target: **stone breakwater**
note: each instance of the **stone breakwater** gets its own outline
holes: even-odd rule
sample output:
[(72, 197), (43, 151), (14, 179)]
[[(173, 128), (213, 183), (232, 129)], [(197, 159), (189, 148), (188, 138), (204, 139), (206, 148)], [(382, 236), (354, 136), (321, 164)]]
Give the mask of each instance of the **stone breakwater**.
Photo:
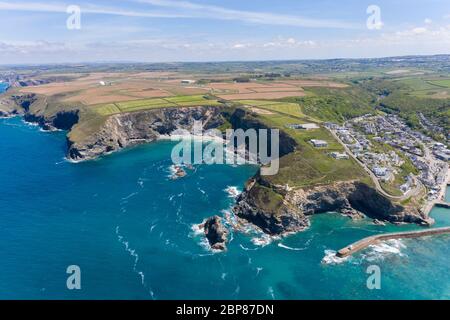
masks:
[(351, 255), (355, 253), (379, 242), (394, 239), (415, 238), (427, 236), (432, 236), (437, 235), (446, 234), (450, 233), (450, 227), (443, 228), (436, 228), (425, 230), (413, 231), (409, 232), (391, 233), (378, 235), (365, 238), (358, 241), (338, 251), (336, 254), (339, 258), (343, 258)]

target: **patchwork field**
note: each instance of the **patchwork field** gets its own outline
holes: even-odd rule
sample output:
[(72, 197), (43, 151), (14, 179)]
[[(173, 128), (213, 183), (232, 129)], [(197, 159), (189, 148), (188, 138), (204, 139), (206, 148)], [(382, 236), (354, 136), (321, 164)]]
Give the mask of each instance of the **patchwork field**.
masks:
[(230, 100), (251, 99), (279, 99), (289, 97), (300, 97), (305, 96), (304, 87), (318, 87), (341, 88), (347, 87), (345, 84), (327, 81), (299, 80), (285, 80), (283, 81), (265, 82), (257, 83), (259, 82), (237, 83), (213, 83), (209, 84), (212, 93), (217, 95), (221, 98)]
[(315, 122), (320, 122), (319, 120), (313, 119), (302, 112), (301, 106), (297, 103), (291, 103), (281, 102), (262, 100), (238, 100), (237, 102), (245, 106), (250, 107), (251, 110), (257, 109), (264, 110), (270, 112), (274, 112), (282, 114), (293, 117), (296, 121), (293, 123), (301, 123), (314, 121)]
[(208, 99), (200, 95), (196, 95), (194, 96), (180, 96), (168, 98), (137, 100), (122, 102), (103, 104), (93, 106), (93, 109), (98, 113), (103, 116), (126, 112), (131, 112), (162, 108), (179, 107), (202, 106), (218, 106), (222, 104), (216, 99)]
[[(59, 100), (72, 103), (81, 103), (87, 106), (101, 104), (106, 104), (158, 98), (166, 98), (170, 97), (212, 94), (226, 100), (259, 99), (277, 99), (289, 97), (301, 97), (305, 95), (303, 87), (315, 87), (344, 88), (345, 84), (322, 80), (310, 80), (288, 79), (281, 81), (254, 80), (244, 83), (233, 82), (233, 75), (228, 75), (228, 78), (224, 78), (219, 75), (212, 80), (207, 80), (212, 76), (207, 74), (191, 74), (172, 72), (144, 72), (128, 73), (98, 72), (87, 74), (77, 74), (57, 75), (61, 78), (63, 76), (70, 80), (20, 88), (20, 92), (34, 93), (49, 96), (58, 96)], [(193, 83), (181, 83), (185, 79), (190, 79)]]
[(396, 81), (398, 82), (406, 87), (405, 91), (407, 91), (411, 95), (421, 98), (428, 98), (443, 99), (450, 98), (450, 79), (429, 79), (418, 77), (412, 78), (405, 78)]

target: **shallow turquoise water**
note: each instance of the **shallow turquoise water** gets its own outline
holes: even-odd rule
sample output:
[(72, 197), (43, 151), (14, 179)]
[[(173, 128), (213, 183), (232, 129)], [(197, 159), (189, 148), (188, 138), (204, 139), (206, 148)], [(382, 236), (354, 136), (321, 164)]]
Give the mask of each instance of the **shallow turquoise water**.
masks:
[[(0, 298), (51, 299), (254, 299), (446, 299), (450, 298), (449, 257), (449, 236), (400, 241), (369, 249), (347, 260), (336, 263), (323, 263), (327, 254), (363, 237), (380, 232), (414, 229), (418, 226), (375, 226), (369, 220), (353, 221), (336, 214), (315, 215), (309, 230), (272, 243), (264, 247), (253, 244), (252, 239), (260, 236), (235, 233), (226, 253), (213, 254), (204, 247), (202, 237), (194, 235), (191, 227), (205, 218), (229, 209), (233, 201), (224, 190), (230, 186), (241, 187), (257, 168), (250, 166), (233, 167), (224, 165), (200, 166), (186, 178), (174, 181), (169, 179), (170, 155), (173, 142), (159, 142), (114, 154), (97, 161), (75, 164), (64, 161), (65, 137), (63, 132), (47, 133), (14, 118), (0, 121)], [(82, 274), (82, 291), (69, 291), (66, 287), (66, 267), (74, 264), (80, 266)], [(381, 290), (368, 290), (366, 268), (373, 264), (379, 265), (382, 272)], [(449, 210), (436, 208), (433, 213), (438, 225), (450, 225)]]

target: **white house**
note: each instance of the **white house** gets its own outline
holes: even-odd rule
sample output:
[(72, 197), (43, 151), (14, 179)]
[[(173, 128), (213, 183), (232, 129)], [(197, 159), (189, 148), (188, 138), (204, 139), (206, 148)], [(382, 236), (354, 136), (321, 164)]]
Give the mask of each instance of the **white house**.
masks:
[(327, 147), (328, 145), (328, 143), (327, 142), (323, 140), (311, 139), (310, 141), (313, 145), (315, 147)]
[(181, 83), (184, 84), (193, 84), (197, 81), (193, 80), (190, 80), (186, 79), (185, 80), (181, 80)]
[(344, 152), (342, 153), (337, 152), (333, 152), (329, 154), (334, 158), (338, 160), (345, 159), (349, 159), (349, 155), (348, 154)]
[(386, 176), (387, 172), (387, 168), (383, 167), (374, 167), (373, 170), (374, 174), (379, 177), (381, 177)]

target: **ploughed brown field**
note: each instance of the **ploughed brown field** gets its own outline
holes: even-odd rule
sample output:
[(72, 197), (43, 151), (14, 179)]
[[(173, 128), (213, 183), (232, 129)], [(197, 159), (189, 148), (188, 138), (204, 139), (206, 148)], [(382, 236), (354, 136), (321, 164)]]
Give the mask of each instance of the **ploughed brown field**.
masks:
[(246, 83), (234, 83), (230, 78), (221, 80), (225, 82), (213, 82), (205, 84), (194, 83), (184, 84), (180, 80), (187, 79), (197, 80), (204, 79), (204, 75), (194, 75), (171, 72), (114, 73), (69, 74), (73, 80), (20, 88), (20, 91), (51, 96), (58, 95), (63, 102), (80, 102), (86, 105), (93, 105), (109, 103), (176, 96), (211, 94), (226, 100), (265, 99), (275, 99), (305, 95), (303, 87), (326, 87), (341, 88), (347, 85), (324, 80), (305, 80), (291, 79), (280, 81), (253, 81)]

